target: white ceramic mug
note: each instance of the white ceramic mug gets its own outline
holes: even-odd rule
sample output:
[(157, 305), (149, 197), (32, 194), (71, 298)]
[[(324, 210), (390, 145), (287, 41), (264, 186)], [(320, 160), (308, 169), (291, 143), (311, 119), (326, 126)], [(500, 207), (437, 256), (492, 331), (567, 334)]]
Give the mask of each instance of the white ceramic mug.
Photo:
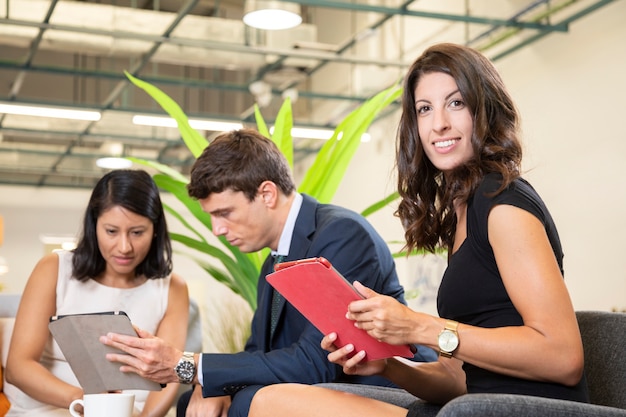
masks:
[(131, 417), (133, 412), (134, 404), (134, 394), (122, 393), (104, 393), (100, 394), (85, 394), (82, 399), (77, 399), (72, 402), (69, 407), (70, 414), (75, 417), (83, 417), (75, 408), (78, 404), (83, 405), (84, 413), (84, 417)]

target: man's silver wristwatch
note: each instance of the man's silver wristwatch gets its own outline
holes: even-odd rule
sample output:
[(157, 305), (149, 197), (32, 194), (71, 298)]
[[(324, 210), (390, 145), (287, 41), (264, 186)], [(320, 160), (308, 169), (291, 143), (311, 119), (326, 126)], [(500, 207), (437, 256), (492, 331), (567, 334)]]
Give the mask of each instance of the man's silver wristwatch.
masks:
[(196, 371), (196, 366), (193, 352), (184, 352), (183, 355), (174, 369), (178, 377), (180, 383), (187, 384), (191, 384), (195, 375)]

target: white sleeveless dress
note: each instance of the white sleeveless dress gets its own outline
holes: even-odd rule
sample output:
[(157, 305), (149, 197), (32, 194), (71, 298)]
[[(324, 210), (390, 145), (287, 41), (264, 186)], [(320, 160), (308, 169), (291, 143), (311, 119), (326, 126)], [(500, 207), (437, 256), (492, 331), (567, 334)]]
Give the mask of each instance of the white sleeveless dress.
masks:
[[(140, 286), (133, 288), (114, 288), (103, 285), (91, 279), (82, 282), (72, 278), (72, 252), (58, 251), (59, 267), (56, 294), (56, 315), (88, 313), (119, 310), (127, 313), (133, 324), (154, 334), (167, 309), (170, 278), (148, 280)], [(29, 397), (11, 384), (5, 384), (4, 391), (12, 406), (5, 417), (66, 417), (70, 415), (68, 410), (44, 404)], [(40, 362), (56, 376), (67, 383), (78, 386), (76, 378), (57, 344), (50, 334)], [(143, 407), (149, 391), (124, 391), (135, 393), (135, 414), (139, 413)]]

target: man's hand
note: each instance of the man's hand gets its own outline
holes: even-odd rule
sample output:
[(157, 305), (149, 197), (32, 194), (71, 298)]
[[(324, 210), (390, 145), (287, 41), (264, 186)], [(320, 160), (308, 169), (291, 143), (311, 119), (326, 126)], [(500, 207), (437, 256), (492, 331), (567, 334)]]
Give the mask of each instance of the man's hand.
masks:
[(182, 356), (183, 352), (169, 345), (161, 339), (152, 335), (149, 332), (136, 328), (139, 337), (125, 335), (113, 333), (109, 333), (105, 336), (100, 336), (100, 342), (104, 344), (119, 349), (129, 355), (110, 353), (105, 356), (109, 361), (122, 363), (120, 369), (123, 372), (133, 372), (145, 378), (162, 384), (178, 382), (178, 378), (174, 370), (175, 367)]
[(200, 385), (196, 385), (192, 394), (186, 410), (185, 417), (227, 417), (228, 411), (231, 404), (231, 400), (230, 396), (212, 397), (203, 398), (202, 393), (202, 388)]
[(340, 365), (346, 375), (357, 375), (368, 376), (380, 374), (385, 370), (386, 364), (386, 360), (384, 359), (373, 361), (362, 362), (365, 357), (365, 351), (354, 352), (354, 345), (347, 344), (341, 348), (337, 348), (334, 344), (337, 338), (336, 332), (332, 332), (322, 338), (321, 345), (322, 348), (330, 352), (327, 357), (330, 362)]

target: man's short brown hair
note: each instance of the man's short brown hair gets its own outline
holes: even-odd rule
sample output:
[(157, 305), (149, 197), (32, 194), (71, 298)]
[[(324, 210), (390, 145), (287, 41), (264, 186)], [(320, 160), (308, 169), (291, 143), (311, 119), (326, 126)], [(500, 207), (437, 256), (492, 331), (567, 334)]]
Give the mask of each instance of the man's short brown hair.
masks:
[(251, 202), (256, 197), (259, 185), (265, 181), (273, 181), (285, 196), (291, 194), (296, 188), (289, 164), (285, 157), (271, 140), (252, 129), (242, 129), (223, 133), (216, 137), (197, 159), (192, 167), (190, 182), (187, 187), (190, 196), (197, 199), (204, 199), (213, 193), (219, 193), (228, 189), (243, 192)]

